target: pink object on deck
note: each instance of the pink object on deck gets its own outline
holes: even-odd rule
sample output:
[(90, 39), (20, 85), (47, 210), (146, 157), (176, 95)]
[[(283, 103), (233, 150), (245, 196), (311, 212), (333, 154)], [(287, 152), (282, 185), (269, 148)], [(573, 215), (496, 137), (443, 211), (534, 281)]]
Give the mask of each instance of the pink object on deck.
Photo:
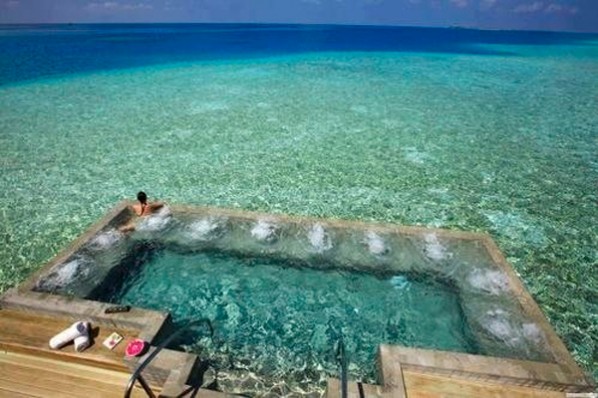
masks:
[(143, 340), (139, 339), (134, 339), (128, 343), (125, 350), (125, 354), (130, 357), (139, 356), (145, 353), (147, 346), (147, 342)]

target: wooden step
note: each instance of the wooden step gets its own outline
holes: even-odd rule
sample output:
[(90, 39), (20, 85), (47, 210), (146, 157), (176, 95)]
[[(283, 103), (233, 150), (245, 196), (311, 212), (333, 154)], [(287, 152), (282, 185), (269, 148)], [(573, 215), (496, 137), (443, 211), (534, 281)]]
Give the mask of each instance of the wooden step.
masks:
[[(53, 359), (59, 359), (66, 362), (78, 363), (98, 367), (120, 371), (128, 371), (123, 358), (127, 341), (137, 337), (139, 331), (114, 328), (91, 324), (92, 333), (92, 345), (83, 352), (75, 352), (72, 342), (58, 350), (49, 349), (48, 342), (53, 336), (73, 324), (73, 320), (65, 318), (51, 317), (13, 310), (1, 309), (0, 314), (0, 349), (9, 352), (15, 352)], [(101, 344), (114, 331), (125, 337), (123, 341), (112, 350), (108, 349)]]
[[(39, 357), (18, 353), (8, 353), (0, 352), (0, 396), (23, 397), (83, 397), (88, 398), (99, 397), (114, 398), (123, 396), (125, 387), (130, 377), (128, 373), (93, 367), (76, 363), (70, 363), (53, 359)], [(132, 397), (146, 397), (146, 393), (137, 386), (133, 392)]]

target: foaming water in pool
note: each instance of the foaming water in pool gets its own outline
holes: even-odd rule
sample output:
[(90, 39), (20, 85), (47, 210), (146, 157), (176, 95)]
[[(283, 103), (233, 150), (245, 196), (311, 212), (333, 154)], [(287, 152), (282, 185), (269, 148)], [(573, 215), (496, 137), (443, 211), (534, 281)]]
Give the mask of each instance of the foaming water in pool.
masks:
[(41, 281), (39, 285), (42, 288), (50, 291), (61, 288), (73, 282), (77, 278), (85, 277), (90, 272), (88, 267), (92, 264), (84, 258), (78, 257), (60, 266)]
[(328, 232), (325, 230), (323, 225), (319, 223), (315, 223), (308, 231), (308, 239), (312, 246), (313, 250), (317, 253), (321, 253), (325, 251), (330, 250), (333, 246), (331, 238)]
[(265, 220), (259, 220), (254, 226), (251, 230), (251, 236), (260, 241), (271, 242), (275, 241), (277, 238), (276, 234), (277, 228), (276, 224)]
[(140, 222), (137, 224), (136, 229), (138, 231), (147, 232), (151, 232), (163, 230), (171, 221), (171, 211), (167, 207), (163, 207), (157, 212), (149, 216), (142, 218)]
[(124, 234), (115, 229), (111, 229), (98, 235), (91, 240), (89, 244), (90, 248), (98, 250), (103, 250), (107, 249), (116, 244), (124, 238)]
[(389, 250), (386, 245), (383, 238), (379, 236), (379, 235), (372, 231), (368, 231), (365, 236), (365, 242), (368, 248), (369, 252), (375, 255), (382, 255), (388, 253)]
[(438, 261), (444, 260), (450, 258), (452, 255), (447, 249), (439, 240), (436, 234), (432, 233), (425, 234), (425, 246), (424, 251), (427, 257), (433, 260)]
[(488, 333), (507, 346), (526, 351), (527, 342), (535, 343), (543, 340), (543, 333), (535, 323), (521, 323), (514, 319), (510, 313), (500, 309), (490, 309), (482, 318), (481, 323)]
[(188, 226), (183, 235), (188, 239), (192, 241), (208, 241), (217, 238), (220, 234), (223, 228), (224, 220), (212, 217), (207, 217), (193, 222)]
[(477, 289), (482, 290), (491, 294), (497, 295), (506, 291), (509, 289), (509, 284), (507, 276), (502, 271), (473, 269), (467, 277), (467, 280), (471, 286)]
[(223, 372), (230, 372), (241, 369), (258, 374), (264, 389), (273, 388), (276, 380), (286, 380), (288, 388), (298, 391), (321, 391), (325, 377), (338, 375), (338, 364), (335, 358), (335, 345), (342, 332), (349, 357), (349, 369), (353, 378), (374, 383), (375, 354), (379, 344), (386, 343), (470, 352), (475, 350), (462, 315), (457, 292), (441, 283), (421, 278), (414, 280), (402, 275), (382, 275), (334, 270), (321, 270), (292, 266), (284, 262), (264, 258), (238, 257), (219, 252), (207, 253), (181, 253), (165, 250), (155, 254), (121, 290), (108, 299), (113, 302), (125, 303), (141, 307), (171, 311), (175, 321), (207, 317), (213, 320), (215, 331), (214, 341), (191, 336), (181, 343), (189, 349), (200, 352), (203, 357), (215, 361)]

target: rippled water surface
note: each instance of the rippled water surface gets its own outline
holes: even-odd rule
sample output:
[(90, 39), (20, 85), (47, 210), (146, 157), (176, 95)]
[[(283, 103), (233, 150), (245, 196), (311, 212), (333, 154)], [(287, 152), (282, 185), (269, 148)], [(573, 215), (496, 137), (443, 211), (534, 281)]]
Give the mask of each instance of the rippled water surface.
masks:
[(385, 28), (226, 27), (85, 27), (76, 28), (14, 27), (0, 30), (0, 291), (15, 285), (76, 237), (118, 200), (132, 197), (140, 188), (165, 201), (256, 209), (262, 211), (393, 222), (489, 232), (499, 244), (579, 363), (598, 376), (598, 250), (597, 243), (598, 111), (598, 36)]
[(319, 270), (291, 266), (287, 263), (266, 258), (239, 257), (224, 253), (181, 253), (161, 250), (145, 256), (146, 260), (138, 269), (131, 263), (135, 275), (103, 301), (131, 304), (139, 307), (171, 311), (175, 322), (184, 323), (188, 320), (206, 317), (213, 322), (215, 339), (198, 339), (208, 334), (203, 330), (188, 334), (180, 343), (189, 350), (199, 352), (202, 358), (209, 358), (220, 371), (228, 372), (241, 369), (255, 373), (255, 379), (264, 384), (261, 392), (271, 390), (276, 381), (284, 380), (292, 391), (303, 392), (324, 390), (326, 378), (339, 374), (336, 349), (341, 333), (344, 340), (352, 379), (375, 383), (376, 350), (381, 342), (454, 351), (476, 353), (476, 345), (461, 311), (458, 292), (429, 278), (408, 278), (402, 275), (375, 275), (368, 273), (341, 271), (337, 269)]

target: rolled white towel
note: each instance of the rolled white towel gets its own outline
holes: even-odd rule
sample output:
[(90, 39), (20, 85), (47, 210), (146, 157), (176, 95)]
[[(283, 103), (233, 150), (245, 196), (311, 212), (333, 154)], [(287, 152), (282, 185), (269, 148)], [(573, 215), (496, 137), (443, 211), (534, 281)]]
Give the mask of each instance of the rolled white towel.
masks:
[(58, 349), (62, 347), (72, 341), (79, 336), (88, 335), (89, 323), (87, 322), (78, 321), (73, 324), (68, 328), (59, 333), (50, 339), (49, 344), (50, 348), (54, 349)]
[(91, 340), (89, 334), (90, 326), (89, 322), (84, 322), (85, 330), (84, 334), (82, 334), (78, 336), (74, 339), (74, 347), (76, 352), (81, 352), (83, 351), (90, 346), (91, 342)]

